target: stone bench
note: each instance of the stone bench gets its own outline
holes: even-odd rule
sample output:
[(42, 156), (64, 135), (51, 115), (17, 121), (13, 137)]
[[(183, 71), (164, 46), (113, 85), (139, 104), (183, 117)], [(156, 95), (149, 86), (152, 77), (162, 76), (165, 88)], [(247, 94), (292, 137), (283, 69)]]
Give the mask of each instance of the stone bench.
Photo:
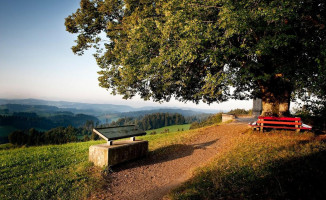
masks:
[[(121, 163), (143, 157), (147, 154), (148, 150), (148, 141), (140, 140), (136, 140), (134, 137), (144, 135), (147, 133), (139, 129), (134, 125), (129, 125), (125, 126), (116, 126), (114, 127), (96, 128), (92, 131), (108, 142), (105, 144), (94, 145), (89, 148), (89, 160), (94, 163), (95, 166), (100, 166), (100, 167), (117, 165)], [(130, 137), (130, 140), (125, 140), (113, 141), (115, 140), (125, 138), (127, 138)]]

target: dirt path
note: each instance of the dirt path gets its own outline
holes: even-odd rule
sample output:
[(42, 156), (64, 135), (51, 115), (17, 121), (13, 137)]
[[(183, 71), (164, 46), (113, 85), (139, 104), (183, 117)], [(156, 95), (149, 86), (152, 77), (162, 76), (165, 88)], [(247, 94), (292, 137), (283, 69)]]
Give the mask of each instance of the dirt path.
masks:
[[(165, 147), (168, 154), (159, 156), (151, 155), (144, 159), (137, 161), (125, 164), (122, 166), (114, 168), (112, 173), (109, 174), (107, 178), (108, 186), (93, 194), (90, 199), (135, 200), (139, 200), (144, 199), (149, 200), (162, 199), (169, 191), (188, 179), (191, 175), (192, 169), (200, 166), (206, 163), (215, 156), (217, 152), (224, 148), (231, 137), (235, 137), (244, 132), (248, 127), (246, 122), (240, 120), (238, 122), (212, 127), (202, 130), (200, 134), (193, 141), (183, 144), (178, 144)], [(172, 148), (172, 152), (168, 150)]]

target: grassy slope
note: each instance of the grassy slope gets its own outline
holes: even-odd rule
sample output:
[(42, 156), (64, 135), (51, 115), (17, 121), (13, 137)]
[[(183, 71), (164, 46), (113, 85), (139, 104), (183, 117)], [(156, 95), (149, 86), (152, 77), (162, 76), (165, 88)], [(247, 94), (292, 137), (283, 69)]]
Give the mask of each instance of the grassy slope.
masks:
[[(174, 199), (215, 199), (220, 197), (235, 199), (241, 198), (258, 199), (269, 197), (276, 198), (290, 198), (294, 195), (302, 195), (303, 199), (314, 194), (317, 199), (321, 195), (325, 195), (325, 191), (314, 183), (320, 180), (325, 186), (326, 175), (324, 171), (326, 163), (326, 145), (322, 142), (317, 140), (310, 134), (296, 134), (292, 132), (290, 134), (286, 133), (281, 135), (277, 133), (271, 134), (245, 134), (236, 140), (230, 142), (230, 146), (224, 152), (220, 152), (211, 164), (196, 171), (193, 179), (171, 193), (170, 197)], [(24, 148), (5, 150), (0, 150), (0, 199), (78, 199), (85, 198), (89, 192), (93, 189), (100, 178), (95, 176), (102, 169), (94, 169), (88, 161), (88, 149), (90, 145), (103, 143), (103, 141), (91, 141), (91, 142)], [(149, 147), (152, 153), (158, 154), (176, 150), (174, 144), (194, 139), (205, 128), (187, 131), (143, 136), (138, 138), (149, 140)], [(302, 192), (293, 192), (298, 190)]]
[(170, 132), (175, 132), (179, 130), (180, 132), (183, 128), (184, 131), (189, 130), (191, 124), (185, 124), (181, 125), (176, 125), (168, 126), (156, 129), (146, 131), (147, 134), (149, 134), (155, 131), (157, 133), (163, 133), (167, 128), (169, 131)]
[[(80, 199), (85, 198), (96, 185), (100, 178), (96, 177), (102, 169), (94, 169), (88, 161), (88, 150), (89, 146), (105, 142), (103, 141), (89, 141), (91, 142), (74, 143), (59, 145), (54, 145), (11, 149), (5, 150), (12, 147), (5, 145), (0, 145), (0, 199)], [(172, 145), (176, 143), (190, 139), (200, 133), (196, 130), (188, 131), (172, 132), (163, 134), (149, 135), (143, 136), (138, 138), (149, 140), (149, 149), (154, 153), (161, 153), (174, 149), (164, 147)]]
[(302, 134), (297, 134), (293, 132), (274, 132), (276, 133), (256, 134), (248, 133), (230, 142), (229, 149), (217, 155), (216, 159), (206, 166), (196, 170), (193, 178), (169, 194), (171, 199), (176, 199), (324, 199), (326, 195), (326, 191), (324, 187), (326, 183), (326, 146), (325, 142), (308, 133)]
[(87, 171), (90, 165), (88, 161), (88, 149), (90, 145), (104, 142), (102, 141), (90, 141), (92, 142), (78, 143), (73, 143), (62, 145), (54, 145), (37, 147), (21, 148), (6, 150), (0, 150), (0, 199), (79, 199), (87, 194), (91, 188), (91, 184), (87, 184), (92, 181)]

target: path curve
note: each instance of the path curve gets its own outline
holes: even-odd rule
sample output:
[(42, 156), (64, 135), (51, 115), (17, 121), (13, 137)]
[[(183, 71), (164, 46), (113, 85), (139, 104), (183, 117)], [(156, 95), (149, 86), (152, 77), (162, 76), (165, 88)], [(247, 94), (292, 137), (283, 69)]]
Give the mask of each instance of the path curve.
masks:
[(177, 149), (177, 151), (169, 151), (169, 154), (164, 156), (156, 156), (152, 155), (138, 161), (127, 163), (122, 166), (113, 169), (113, 171), (106, 177), (108, 185), (92, 194), (89, 199), (133, 200), (151, 200), (162, 199), (170, 190), (175, 188), (191, 177), (192, 170), (207, 163), (211, 159), (220, 151), (222, 150), (231, 138), (236, 137), (245, 132), (248, 128), (247, 123), (240, 120), (239, 121), (222, 125), (209, 127), (205, 129), (200, 130), (201, 133), (192, 141), (185, 143), (172, 145), (165, 148)]

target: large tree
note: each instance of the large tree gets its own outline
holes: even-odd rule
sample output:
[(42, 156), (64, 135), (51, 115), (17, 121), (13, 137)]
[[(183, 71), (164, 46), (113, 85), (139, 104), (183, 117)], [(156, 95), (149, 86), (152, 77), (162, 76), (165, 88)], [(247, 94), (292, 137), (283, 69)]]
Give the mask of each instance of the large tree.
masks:
[(289, 115), (289, 104), (291, 98), (299, 98), (313, 93), (324, 99), (326, 72), (325, 67), (326, 55), (325, 0), (243, 0), (239, 1), (227, 0), (81, 0), (80, 7), (76, 12), (66, 18), (65, 24), (68, 32), (78, 34), (76, 45), (72, 47), (73, 52), (80, 55), (87, 49), (93, 47), (97, 49), (95, 57), (100, 68), (99, 77), (100, 86), (111, 89), (113, 94), (122, 94), (126, 98), (131, 98), (138, 93), (145, 100), (152, 99), (156, 101), (168, 101), (173, 97), (181, 101), (204, 102), (208, 103), (225, 101), (231, 98), (240, 99), (259, 97), (263, 100), (263, 115)]

